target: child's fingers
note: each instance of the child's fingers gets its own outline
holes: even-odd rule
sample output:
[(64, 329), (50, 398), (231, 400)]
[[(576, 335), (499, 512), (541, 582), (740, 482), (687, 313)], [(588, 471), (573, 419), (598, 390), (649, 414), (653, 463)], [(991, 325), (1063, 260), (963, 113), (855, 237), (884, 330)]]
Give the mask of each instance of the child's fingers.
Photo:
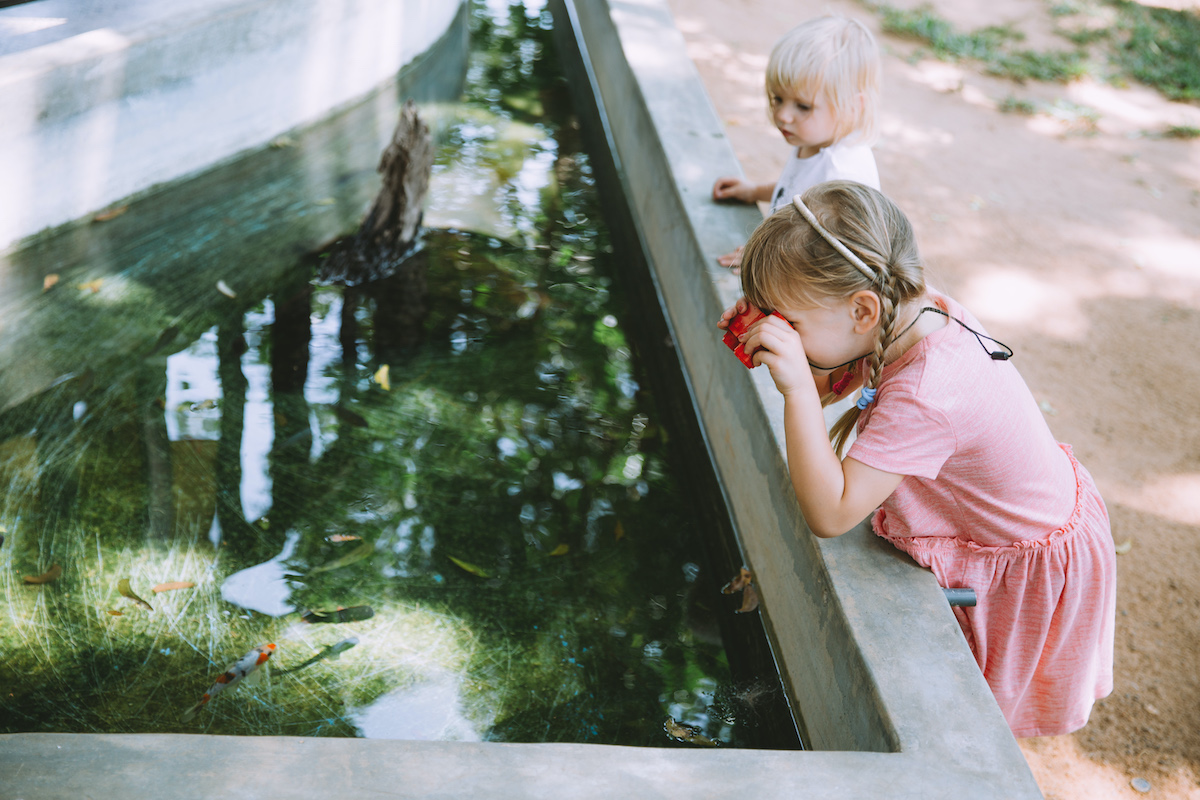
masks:
[(717, 260), (720, 266), (730, 268), (740, 266), (741, 257), (743, 248), (739, 246), (736, 250), (721, 256)]
[(741, 182), (740, 178), (724, 176), (717, 179), (714, 184), (713, 191), (713, 198), (717, 200), (736, 199), (736, 190)]
[(734, 304), (723, 311), (722, 316), (717, 324), (718, 328), (724, 329), (728, 328), (730, 321), (736, 316), (743, 313), (748, 310), (749, 305), (744, 297), (740, 297)]

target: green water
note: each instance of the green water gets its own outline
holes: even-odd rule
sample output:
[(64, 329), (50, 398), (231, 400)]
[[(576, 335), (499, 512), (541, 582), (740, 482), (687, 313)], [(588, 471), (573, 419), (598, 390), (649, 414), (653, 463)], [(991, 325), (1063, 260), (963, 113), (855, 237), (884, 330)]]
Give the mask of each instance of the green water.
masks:
[[(704, 567), (703, 522), (692, 515), (683, 475), (667, 449), (672, 425), (657, 412), (631, 354), (613, 252), (550, 44), (549, 15), (533, 6), (491, 4), (471, 12), (473, 49), (462, 103), (422, 105), (440, 144), (421, 253), (394, 278), (351, 289), (315, 281), (321, 246), (356, 226), (375, 190), (374, 169), (398, 102), (397, 89), (235, 162), (137, 199), (111, 221), (63, 227), (6, 256), (0, 335), (0, 732), (187, 732), (674, 745), (663, 724), (672, 718), (700, 735), (689, 743), (746, 744), (763, 704), (780, 701), (770, 680), (732, 681), (716, 618), (737, 606)], [(187, 722), (182, 717), (229, 665), (268, 641), (278, 646), (257, 679), (221, 692)], [(40, 585), (25, 582), (57, 566), (59, 576)], [(150, 610), (118, 591), (122, 578)], [(171, 580), (195, 585), (161, 592), (152, 588)], [(333, 621), (306, 624), (306, 611)]]

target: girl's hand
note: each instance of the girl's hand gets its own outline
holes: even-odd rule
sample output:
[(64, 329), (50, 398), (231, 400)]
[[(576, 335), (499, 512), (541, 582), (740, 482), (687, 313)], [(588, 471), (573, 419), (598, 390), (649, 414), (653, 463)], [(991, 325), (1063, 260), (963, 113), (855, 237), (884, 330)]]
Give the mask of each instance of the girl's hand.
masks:
[(735, 317), (747, 311), (750, 307), (745, 297), (741, 297), (731, 306), (724, 311), (721, 318), (717, 324), (718, 329), (728, 329), (730, 321)]
[(713, 199), (717, 201), (732, 201), (750, 204), (756, 202), (755, 194), (757, 186), (741, 178), (725, 176), (717, 179), (713, 187)]
[(753, 353), (752, 359), (756, 365), (761, 364), (768, 367), (778, 390), (785, 396), (806, 389), (815, 392), (816, 386), (800, 336), (789, 323), (777, 316), (768, 316), (757, 323), (745, 334), (739, 338), (747, 352)]

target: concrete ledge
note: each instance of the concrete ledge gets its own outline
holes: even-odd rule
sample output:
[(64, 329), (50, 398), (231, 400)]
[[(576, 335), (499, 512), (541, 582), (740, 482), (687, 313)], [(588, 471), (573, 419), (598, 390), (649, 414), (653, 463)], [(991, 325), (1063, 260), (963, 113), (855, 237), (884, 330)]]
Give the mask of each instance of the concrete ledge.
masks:
[(797, 753), (779, 751), (642, 748), (570, 744), (516, 744), (168, 735), (21, 734), (0, 737), (0, 799), (77, 800), (82, 797), (168, 797), (184, 800), (236, 797), (242, 800), (281, 800), (342, 797), (455, 798), (590, 800), (728, 797), (731, 792), (746, 798), (810, 798), (814, 800), (843, 800), (847, 798), (904, 799), (1022, 796), (1014, 787), (986, 786), (992, 775), (981, 768), (970, 785), (948, 773), (942, 786), (931, 785), (927, 775), (912, 772), (896, 756), (868, 753)]
[(320, 119), (386, 81), (448, 30), (462, 0), (173, 0), (44, 0), (0, 10), (0, 182), (0, 250), (42, 229), (76, 219), (157, 184), (199, 171), (300, 125)]
[[(744, 550), (758, 579), (769, 629), (812, 742), (819, 749), (880, 751), (926, 781), (921, 797), (1040, 797), (1039, 791), (932, 575), (871, 534), (865, 523), (837, 540), (818, 540), (809, 533), (795, 501), (784, 459), (781, 400), (766, 370), (749, 371), (732, 358), (717, 336), (715, 320), (740, 293), (737, 279), (716, 265), (714, 258), (741, 243), (761, 218), (756, 209), (716, 205), (710, 200), (713, 178), (742, 171), (662, 0), (560, 0), (559, 16), (571, 21), (588, 85), (576, 88), (594, 95), (673, 330), (712, 457), (724, 486)], [(791, 755), (799, 766), (814, 754)]]

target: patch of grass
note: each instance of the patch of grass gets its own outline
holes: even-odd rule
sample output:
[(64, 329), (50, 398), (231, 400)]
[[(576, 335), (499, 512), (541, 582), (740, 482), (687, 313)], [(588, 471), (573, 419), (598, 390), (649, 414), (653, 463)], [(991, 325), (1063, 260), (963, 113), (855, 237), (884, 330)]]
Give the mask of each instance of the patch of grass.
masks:
[(1025, 38), (1022, 33), (1008, 26), (989, 26), (966, 33), (959, 32), (929, 6), (904, 11), (881, 3), (875, 7), (881, 16), (883, 31), (917, 40), (929, 46), (934, 57), (949, 61), (968, 59), (981, 61), (987, 73), (1017, 80), (1067, 81), (1080, 76), (1085, 70), (1085, 52), (1040, 52), (1014, 47)]
[(1040, 52), (1029, 50), (1022, 50), (1014, 52), (1000, 54), (986, 65), (987, 73), (1022, 81), (1029, 80), (1067, 82), (1080, 78), (1087, 73), (1086, 53), (1078, 51), (1058, 51)]
[(1191, 139), (1200, 138), (1200, 127), (1181, 125), (1168, 126), (1161, 134), (1163, 138), (1186, 139)]
[(1001, 102), (998, 107), (1001, 112), (1018, 114), (1027, 116), (1031, 116), (1037, 113), (1037, 109), (1034, 103), (1030, 101), (1016, 97), (1012, 95), (1007, 95)]
[[(1054, 32), (1075, 46), (1073, 50), (1041, 52), (1018, 47), (1024, 35), (1008, 26), (989, 26), (963, 34), (928, 5), (907, 11), (867, 0), (867, 5), (880, 16), (884, 32), (916, 40), (927, 46), (934, 57), (948, 61), (967, 59), (979, 61), (986, 73), (1019, 81), (1028, 80), (1066, 82), (1088, 75), (1119, 85), (1133, 79), (1156, 89), (1172, 101), (1200, 100), (1200, 14), (1192, 10), (1177, 10), (1143, 6), (1130, 0), (1060, 0), (1047, 7), (1050, 15), (1061, 22), (1077, 16), (1085, 25), (1058, 24)], [(1091, 59), (1093, 48), (1101, 51)]]
[(1157, 89), (1172, 100), (1200, 100), (1200, 14), (1193, 11), (1147, 7), (1125, 0), (1116, 0), (1113, 4), (1118, 10), (1118, 43), (1116, 47), (1116, 62), (1132, 77)]

